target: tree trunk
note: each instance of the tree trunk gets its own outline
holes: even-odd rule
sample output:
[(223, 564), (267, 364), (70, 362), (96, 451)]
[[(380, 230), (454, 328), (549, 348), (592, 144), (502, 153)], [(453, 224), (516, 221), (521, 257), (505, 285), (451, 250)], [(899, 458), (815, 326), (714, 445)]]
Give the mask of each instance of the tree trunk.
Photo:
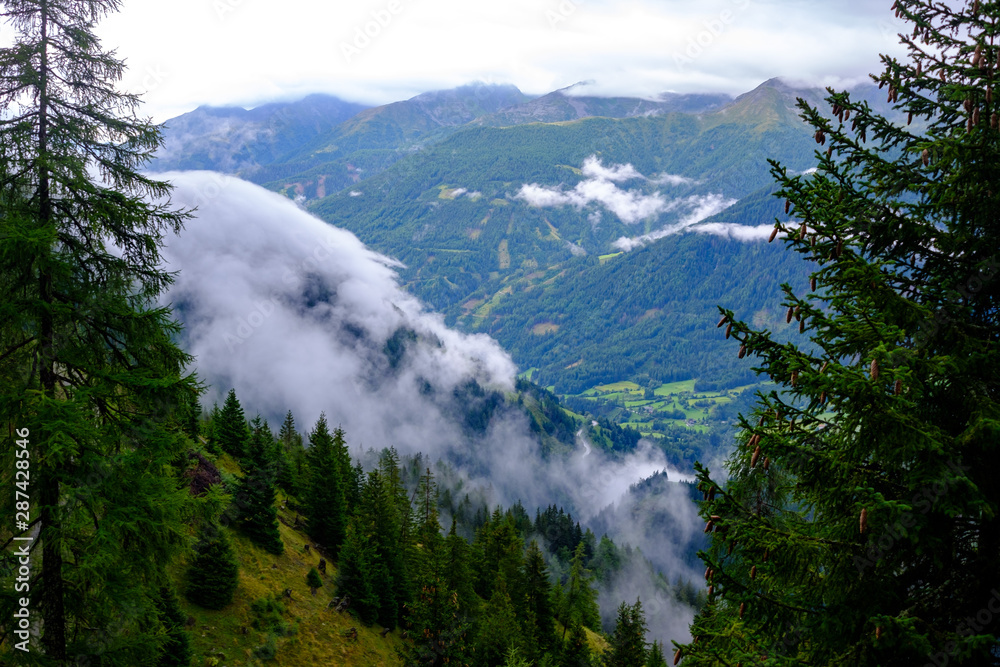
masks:
[[(66, 640), (63, 569), (58, 511), (60, 492), (56, 471), (57, 466), (47, 462), (44, 453), (39, 458), (42, 547), (42, 586), (41, 603), (43, 623), (42, 643), (50, 659), (62, 662), (66, 660)], [(43, 230), (52, 224), (51, 198), (48, 168), (45, 162), (48, 158), (48, 0), (42, 0), (39, 6), (41, 39), (39, 95), (38, 157), (40, 161), (38, 171), (39, 224)], [(40, 299), (43, 305), (40, 327), (40, 381), (45, 399), (53, 401), (56, 397), (57, 380), (54, 371), (54, 328), (51, 308), (54, 303), (51, 274), (43, 264), (39, 277)], [(43, 429), (39, 443), (43, 448), (49, 439)]]

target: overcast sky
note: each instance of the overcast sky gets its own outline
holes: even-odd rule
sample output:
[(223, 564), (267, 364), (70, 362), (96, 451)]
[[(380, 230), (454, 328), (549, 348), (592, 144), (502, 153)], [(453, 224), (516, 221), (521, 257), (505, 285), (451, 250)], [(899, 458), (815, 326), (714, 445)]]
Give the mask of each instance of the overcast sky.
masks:
[(124, 0), (122, 11), (104, 20), (99, 31), (108, 47), (115, 47), (130, 65), (126, 88), (145, 92), (146, 112), (160, 121), (203, 104), (237, 104), (248, 107), (273, 99), (293, 99), (312, 92), (332, 93), (353, 101), (380, 104), (474, 81), (515, 84), (528, 94), (540, 94), (584, 80), (594, 80), (594, 92), (650, 96), (666, 90), (744, 92), (775, 75), (821, 83), (852, 82), (879, 68), (878, 53), (899, 53), (898, 28), (887, 0), (620, 0), (319, 0), (169, 0)]

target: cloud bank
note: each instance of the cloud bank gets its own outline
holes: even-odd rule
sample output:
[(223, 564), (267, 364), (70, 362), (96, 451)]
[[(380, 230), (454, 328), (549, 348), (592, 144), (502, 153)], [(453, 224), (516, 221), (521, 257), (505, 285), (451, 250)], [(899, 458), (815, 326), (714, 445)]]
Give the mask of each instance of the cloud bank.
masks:
[[(184, 347), (196, 357), (196, 369), (211, 388), (205, 403), (220, 402), (232, 386), (250, 415), (259, 412), (273, 424), (291, 408), (301, 430), (309, 430), (323, 411), (331, 423), (343, 425), (353, 453), (394, 445), (403, 454), (422, 453), (457, 466), (472, 484), (490, 490), (492, 502), (508, 505), (520, 499), (527, 507), (559, 504), (585, 522), (622, 497), (633, 483), (668, 468), (663, 452), (646, 442), (625, 458), (609, 459), (581, 439), (571, 454), (551, 461), (544, 460), (524, 413), (511, 406), (494, 411), (486, 426), (472, 433), (463, 418), (478, 400), (469, 383), (503, 392), (512, 391), (516, 369), (509, 356), (489, 336), (463, 334), (445, 326), (443, 320), (398, 286), (396, 261), (369, 250), (350, 233), (324, 223), (278, 195), (241, 180), (208, 172), (186, 172), (159, 175), (174, 184), (173, 203), (198, 210), (181, 234), (168, 237), (163, 251), (166, 269), (180, 272), (166, 298), (185, 325)], [(670, 578), (690, 575), (671, 554), (688, 550), (687, 531), (661, 545)], [(687, 612), (672, 605), (664, 611), (664, 625), (651, 625), (657, 637), (683, 639), (687, 624), (675, 622)], [(691, 503), (677, 502), (675, 522), (680, 526), (696, 523)], [(670, 470), (671, 479), (689, 478)], [(606, 599), (614, 608), (621, 600)]]

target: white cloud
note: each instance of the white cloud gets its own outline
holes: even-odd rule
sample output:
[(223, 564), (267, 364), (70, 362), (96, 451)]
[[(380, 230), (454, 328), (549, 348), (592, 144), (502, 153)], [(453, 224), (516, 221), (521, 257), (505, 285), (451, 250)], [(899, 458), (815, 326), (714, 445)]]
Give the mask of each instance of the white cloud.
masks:
[(720, 194), (711, 194), (707, 195), (696, 195), (671, 202), (690, 210), (676, 223), (637, 237), (621, 237), (614, 242), (613, 246), (626, 252), (654, 241), (689, 229), (692, 225), (718, 213), (737, 202)]
[[(715, 235), (741, 241), (759, 241), (768, 239), (773, 229), (773, 225), (760, 225), (756, 226), (742, 225), (730, 223), (709, 222), (699, 224), (689, 227), (687, 231)], [(784, 235), (780, 231), (779, 236)]]
[[(287, 0), (278, 11), (272, 3), (243, 0), (173, 0), (169, 4), (124, 0), (122, 11), (103, 20), (98, 33), (130, 63), (124, 84), (128, 90), (148, 91), (149, 112), (160, 121), (206, 103), (255, 104), (266, 100), (295, 98), (311, 92), (329, 92), (352, 100), (382, 104), (430, 90), (452, 87), (476, 80), (516, 84), (527, 92), (540, 94), (590, 79), (589, 94), (655, 97), (666, 90), (741, 93), (776, 75), (822, 83), (861, 79), (870, 72), (881, 70), (878, 53), (902, 54), (896, 33), (908, 31), (884, 5), (866, 0), (820, 4), (789, 0), (711, 0), (695, 3), (680, 0), (580, 1), (568, 3), (513, 0), (497, 3), (471, 3), (460, 0), (399, 0), (400, 11), (386, 20), (387, 0), (358, 0), (352, 3)], [(691, 44), (705, 43), (688, 63), (677, 64)], [(348, 60), (342, 46), (365, 42), (369, 42)], [(380, 16), (384, 25), (369, 25)]]
[(650, 182), (657, 184), (677, 186), (688, 185), (693, 185), (698, 183), (698, 181), (687, 177), (665, 173), (649, 178)]
[(581, 170), (584, 176), (595, 179), (617, 182), (645, 178), (630, 164), (619, 164), (608, 167), (604, 167), (601, 163), (600, 159), (593, 155), (585, 159)]
[(646, 196), (638, 191), (623, 190), (614, 182), (644, 178), (631, 164), (604, 167), (596, 156), (590, 156), (584, 162), (582, 171), (586, 178), (569, 191), (564, 191), (560, 188), (547, 187), (532, 183), (521, 186), (516, 196), (534, 207), (550, 207), (571, 205), (580, 209), (592, 203), (598, 203), (629, 225), (672, 209), (677, 204), (668, 201), (658, 192)]

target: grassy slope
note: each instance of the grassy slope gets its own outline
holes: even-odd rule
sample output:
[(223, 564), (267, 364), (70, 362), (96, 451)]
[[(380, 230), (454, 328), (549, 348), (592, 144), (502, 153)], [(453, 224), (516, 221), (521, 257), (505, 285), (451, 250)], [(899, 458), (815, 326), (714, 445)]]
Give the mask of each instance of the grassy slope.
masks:
[[(239, 533), (228, 531), (240, 563), (240, 582), (232, 604), (220, 611), (205, 610), (182, 599), (183, 611), (195, 619), (194, 627), (190, 629), (194, 651), (193, 667), (211, 666), (224, 667), (259, 665), (290, 666), (319, 665), (338, 665), (348, 667), (393, 666), (402, 664), (395, 651), (404, 644), (398, 630), (382, 639), (379, 626), (367, 628), (346, 612), (340, 614), (327, 607), (334, 593), (336, 568), (328, 564), (323, 586), (313, 597), (306, 583), (306, 573), (318, 564), (320, 557), (313, 548), (306, 554), (304, 545), (312, 543), (303, 531), (292, 529), (296, 516), (284, 508), (280, 513), (280, 533), (286, 549), (282, 556), (274, 556), (257, 547)], [(270, 596), (280, 596), (285, 589), (292, 589), (291, 599), (280, 598), (286, 610), (281, 618), (295, 630), (291, 636), (277, 638), (277, 656), (266, 662), (253, 657), (254, 648), (266, 643), (267, 633), (253, 628), (254, 615), (249, 606), (255, 601)], [(216, 462), (221, 470), (236, 473), (239, 466), (225, 454)], [(345, 637), (344, 632), (353, 627), (358, 630), (357, 641)], [(178, 568), (178, 585), (183, 570)], [(279, 495), (279, 508), (285, 499)], [(248, 634), (241, 633), (244, 627), (249, 630)]]

